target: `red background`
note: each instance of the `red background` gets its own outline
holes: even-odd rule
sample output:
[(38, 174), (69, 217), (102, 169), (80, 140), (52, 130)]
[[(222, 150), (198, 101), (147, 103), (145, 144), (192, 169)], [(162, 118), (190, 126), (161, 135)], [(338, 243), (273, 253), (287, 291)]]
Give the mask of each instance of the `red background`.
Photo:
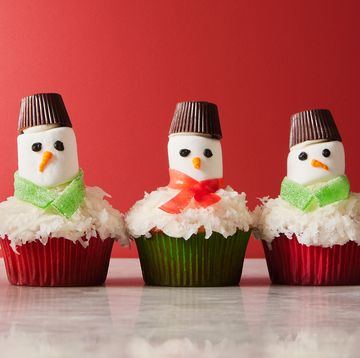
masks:
[[(358, 119), (360, 86), (359, 1), (306, 1), (172, 0), (86, 1), (10, 0), (0, 2), (0, 103), (1, 135), (0, 149), (0, 199), (3, 200), (13, 192), (13, 173), (17, 168), (16, 133), (20, 97), (38, 92), (55, 91), (62, 94), (77, 134), (80, 159), (88, 185), (99, 185), (113, 195), (113, 206), (125, 211), (146, 192), (167, 183), (167, 134), (176, 102), (183, 100), (208, 100), (218, 104), (222, 121), (225, 180), (236, 189), (247, 193), (251, 209), (257, 202), (257, 197), (278, 195), (280, 182), (285, 174), (289, 132), (289, 117), (293, 112), (322, 106), (332, 110), (343, 138), (347, 157), (347, 172), (354, 191), (360, 191), (359, 148), (360, 123)], [(262, 256), (262, 248), (252, 239), (248, 251), (248, 257)], [(117, 247), (114, 255), (136, 256), (135, 247), (130, 251)]]

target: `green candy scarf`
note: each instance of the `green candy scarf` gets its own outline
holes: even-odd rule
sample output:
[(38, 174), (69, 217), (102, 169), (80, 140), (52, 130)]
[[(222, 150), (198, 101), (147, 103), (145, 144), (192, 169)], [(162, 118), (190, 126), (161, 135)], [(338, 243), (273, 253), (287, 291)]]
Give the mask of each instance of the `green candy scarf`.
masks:
[(26, 179), (19, 176), (18, 172), (15, 173), (14, 192), (15, 197), (19, 199), (30, 203), (40, 208), (46, 209), (51, 208), (56, 210), (60, 214), (69, 219), (77, 210), (85, 198), (85, 187), (83, 177), (83, 172), (81, 169), (76, 177), (66, 184), (64, 186), (66, 187), (61, 191), (55, 189), (57, 188), (47, 188), (39, 186)]
[(317, 206), (322, 207), (335, 202), (349, 198), (350, 186), (347, 176), (343, 175), (330, 180), (321, 185), (305, 186), (299, 184), (285, 177), (282, 182), (280, 197), (304, 212), (314, 210)]

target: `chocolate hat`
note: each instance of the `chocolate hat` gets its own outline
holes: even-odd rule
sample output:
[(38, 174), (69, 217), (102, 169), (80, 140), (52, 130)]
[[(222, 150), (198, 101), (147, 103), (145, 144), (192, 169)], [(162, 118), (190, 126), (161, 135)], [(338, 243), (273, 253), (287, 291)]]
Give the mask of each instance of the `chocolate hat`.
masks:
[(293, 146), (306, 141), (313, 140), (336, 141), (341, 141), (341, 137), (337, 128), (331, 112), (325, 109), (317, 109), (313, 110), (302, 111), (291, 116), (290, 144), (290, 148)]
[(219, 118), (218, 110), (216, 105), (208, 102), (195, 101), (193, 102), (181, 102), (177, 104), (170, 128), (169, 134), (190, 133), (196, 133), (205, 135), (217, 139), (221, 139), (222, 135)]
[(56, 93), (41, 93), (25, 97), (21, 101), (18, 128), (19, 133), (22, 133), (24, 129), (40, 125), (53, 124), (57, 124), (64, 127), (73, 127), (63, 101), (61, 95)]

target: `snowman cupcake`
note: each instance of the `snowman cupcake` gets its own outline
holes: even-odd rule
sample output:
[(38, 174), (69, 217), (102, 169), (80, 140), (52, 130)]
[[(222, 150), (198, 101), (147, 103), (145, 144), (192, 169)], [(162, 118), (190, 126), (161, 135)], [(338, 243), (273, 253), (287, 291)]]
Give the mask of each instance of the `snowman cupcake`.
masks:
[(113, 208), (104, 198), (107, 194), (99, 187), (85, 187), (83, 173), (79, 166), (78, 161), (76, 137), (63, 101), (59, 94), (45, 93), (23, 98), (21, 102), (18, 143), (18, 170), (15, 174), (14, 195), (0, 204), (0, 241), (4, 256), (8, 279), (13, 285), (52, 286), (97, 285), (102, 284), (106, 278), (112, 246), (115, 239), (126, 239), (122, 214)]
[(264, 198), (262, 206), (255, 210), (257, 225), (256, 236), (262, 239), (270, 276), (273, 283), (303, 285), (325, 285), (360, 284), (360, 194), (350, 193), (350, 183), (345, 173), (345, 153), (341, 138), (331, 113), (327, 110), (310, 110), (294, 114), (291, 119), (290, 149), (287, 166), (287, 174), (281, 185), (280, 197), (274, 199)]
[(168, 185), (148, 194), (134, 205), (126, 216), (127, 227), (137, 246), (145, 283), (149, 285), (180, 286), (214, 286), (237, 285), (240, 279), (245, 251), (250, 234), (250, 228), (252, 220), (246, 205), (246, 197), (244, 193), (239, 194), (230, 187), (224, 187), (223, 180), (222, 150), (220, 141), (222, 137), (217, 106), (206, 102), (182, 102), (177, 105), (169, 134), (168, 150), (170, 181)]

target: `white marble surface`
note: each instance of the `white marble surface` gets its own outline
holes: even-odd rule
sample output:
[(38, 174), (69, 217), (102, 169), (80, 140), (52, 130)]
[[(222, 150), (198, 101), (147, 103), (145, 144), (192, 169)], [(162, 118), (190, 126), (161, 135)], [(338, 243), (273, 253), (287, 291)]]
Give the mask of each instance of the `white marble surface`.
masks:
[(270, 285), (264, 260), (247, 260), (244, 265), (244, 272), (240, 287), (221, 288), (169, 288), (143, 287), (138, 260), (122, 260), (112, 260), (106, 287), (88, 288), (35, 288), (10, 286), (7, 282), (2, 259), (0, 265), (0, 358), (87, 357), (234, 357), (355, 357), (360, 355), (360, 287), (290, 287)]

